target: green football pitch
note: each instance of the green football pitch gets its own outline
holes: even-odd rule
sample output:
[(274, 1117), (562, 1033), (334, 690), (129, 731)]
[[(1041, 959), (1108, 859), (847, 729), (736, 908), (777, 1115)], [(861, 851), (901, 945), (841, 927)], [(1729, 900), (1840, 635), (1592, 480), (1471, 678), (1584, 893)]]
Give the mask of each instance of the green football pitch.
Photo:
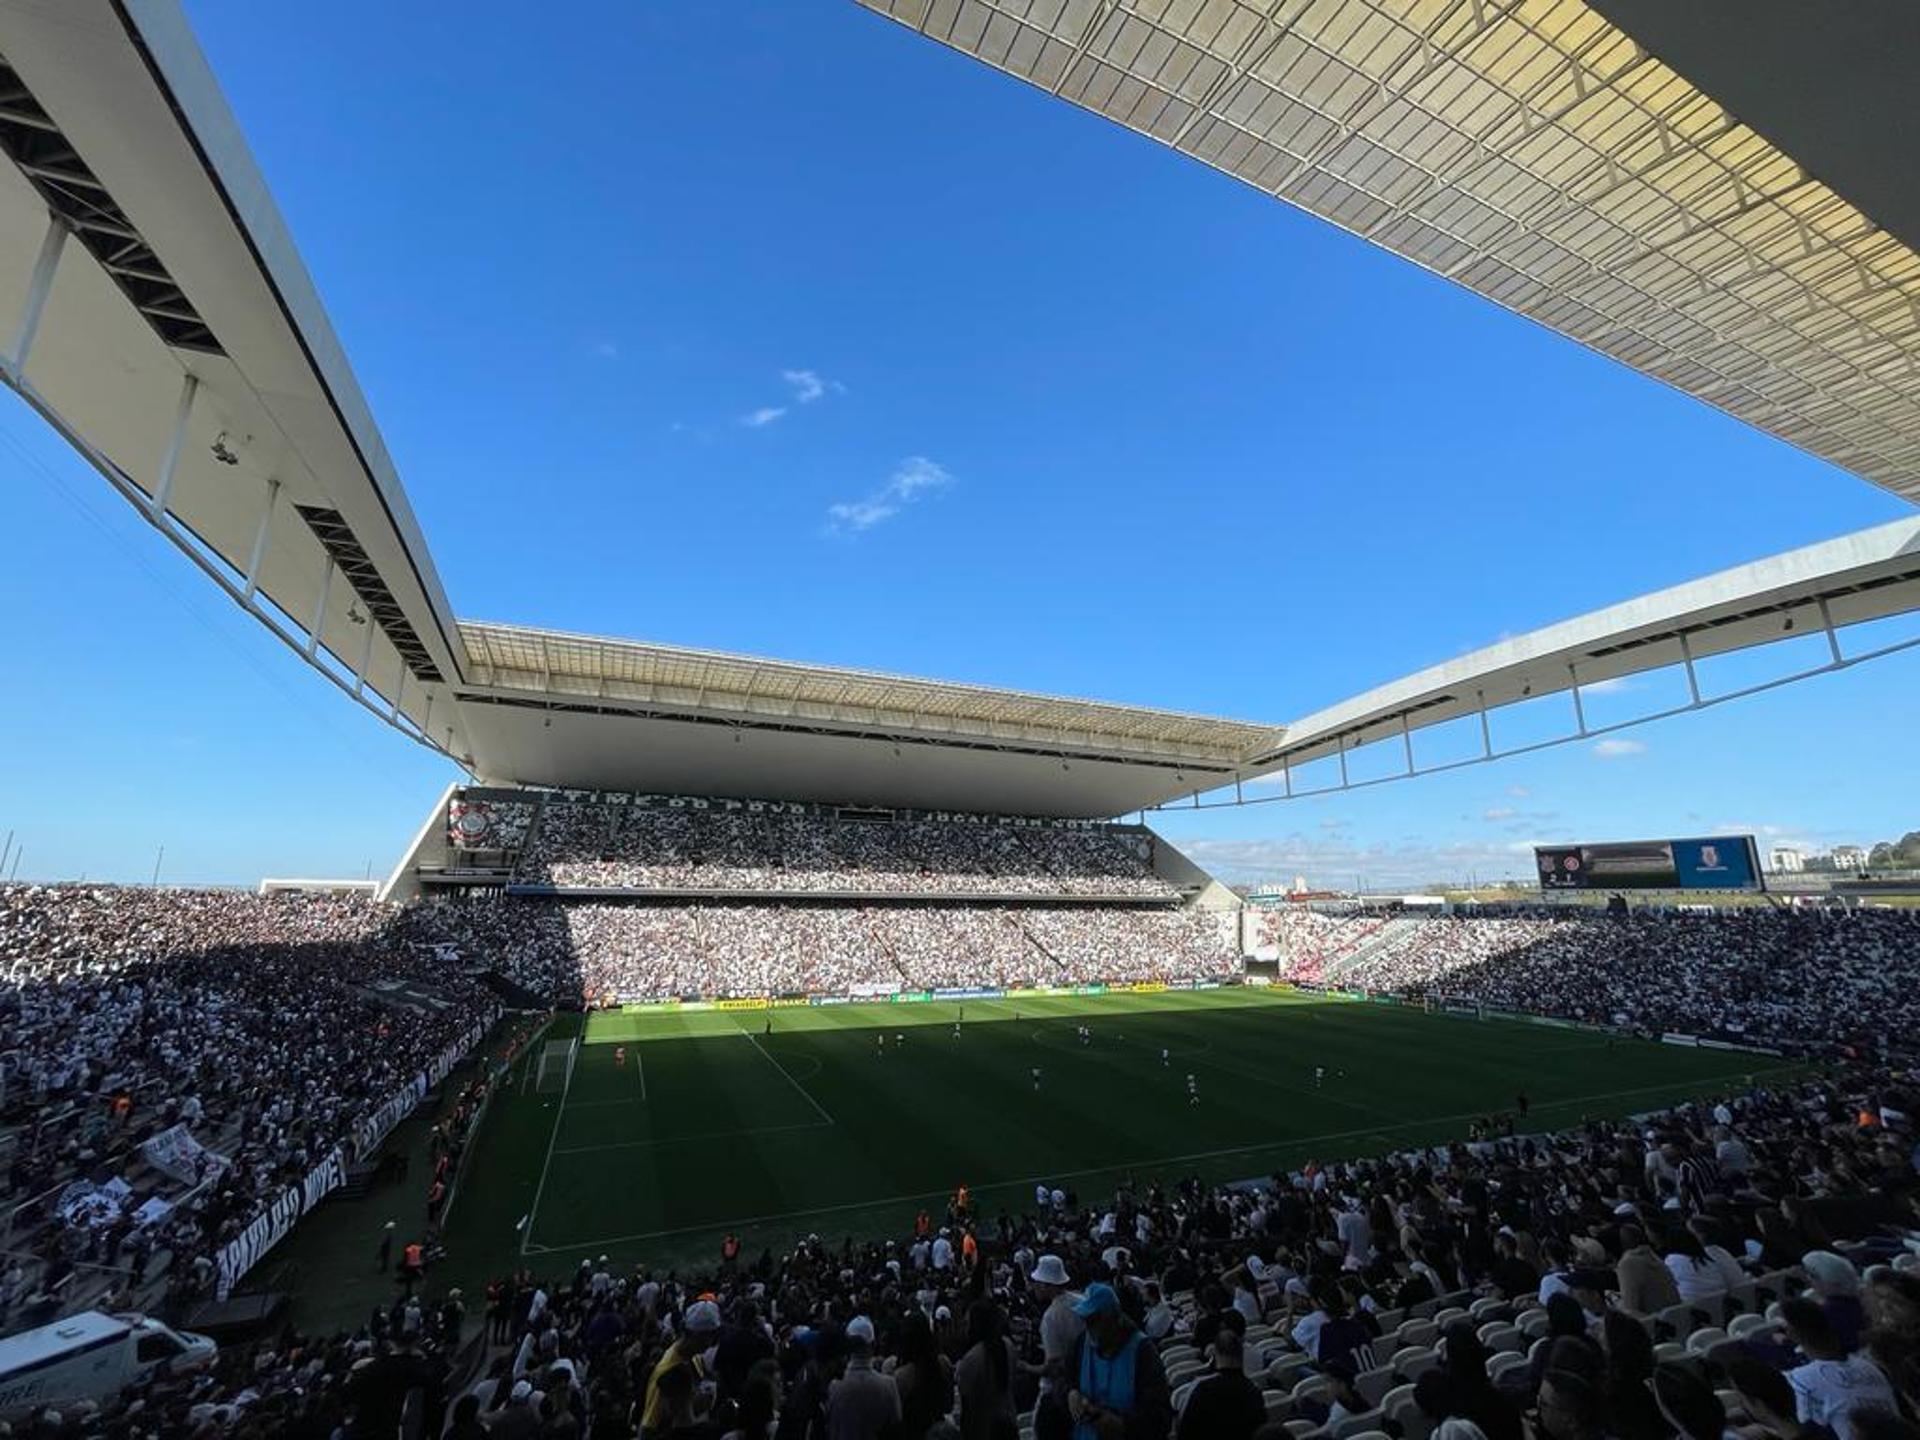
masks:
[[(902, 1234), (923, 1205), (937, 1213), (956, 1184), (968, 1184), (984, 1214), (1029, 1207), (1039, 1181), (1098, 1196), (1126, 1177), (1247, 1178), (1302, 1164), (1464, 1136), (1472, 1120), (1530, 1097), (1529, 1130), (1639, 1112), (1784, 1068), (1763, 1056), (1617, 1040), (1583, 1030), (1447, 1015), (1278, 989), (743, 1010), (600, 1012), (589, 1017), (573, 1066), (542, 1093), (534, 1046), (494, 1103), (447, 1225), (455, 1268), (492, 1272), (523, 1264), (555, 1273), (592, 1254), (669, 1266), (712, 1259), (726, 1230), (740, 1234), (750, 1255), (807, 1234)], [(576, 1034), (578, 1018), (561, 1016), (547, 1039)]]

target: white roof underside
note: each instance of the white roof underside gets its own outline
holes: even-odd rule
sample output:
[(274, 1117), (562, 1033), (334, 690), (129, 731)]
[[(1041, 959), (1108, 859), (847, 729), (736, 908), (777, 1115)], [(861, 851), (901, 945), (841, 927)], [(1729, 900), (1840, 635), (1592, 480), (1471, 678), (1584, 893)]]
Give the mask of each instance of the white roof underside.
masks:
[(1466, 716), (1587, 685), (1775, 642), (1871, 621), (1920, 609), (1920, 520), (1902, 520), (1734, 568), (1500, 642), (1319, 711), (1287, 727), (1286, 741), (1261, 768), (1264, 774), (1395, 737)]
[[(12, 344), (32, 310), (33, 281), (56, 203), (70, 222), (24, 368), (8, 380), (133, 502), (236, 589), (244, 590), (271, 481), (280, 486), (251, 596), (298, 650), (316, 631), (315, 660), (362, 676), (361, 694), (399, 707), (417, 729), (441, 679), (456, 678), (461, 663), (449, 605), (391, 460), (306, 270), (181, 12), (171, 0), (62, 0), (58, 3), (0, 2), (0, 61), (10, 71), (0, 116), (14, 164), (0, 158), (0, 343)], [(400, 624), (358, 623), (372, 607), (301, 512), (330, 513), (357, 544)], [(456, 755), (464, 747), (443, 705), (433, 742)], [(198, 383), (184, 426), (176, 432), (187, 377)], [(135, 306), (134, 293), (152, 298), (150, 312)]]
[(461, 630), (469, 667), (461, 704), (478, 774), (487, 780), (627, 791), (808, 799), (1094, 817), (1109, 816), (1229, 780), (1284, 738), (1281, 727), (876, 673), (498, 625), (463, 623)]
[(1580, 0), (858, 0), (906, 26), (1231, 174), (1908, 498), (1920, 496), (1920, 257)]
[[(1235, 782), (1285, 758), (1300, 761), (1510, 700), (1679, 661), (1682, 631), (1697, 658), (1817, 626), (1820, 595), (1839, 625), (1917, 607), (1914, 525), (1883, 527), (1583, 617), (1414, 676), (1285, 727), (495, 625), (456, 624), (394, 468), (304, 268), (175, 0), (0, 0), (0, 225), (0, 345), (34, 332), (24, 366), (0, 373), (205, 571), (343, 687), (493, 782), (1103, 818)], [(1914, 386), (1915, 256), (1573, 0), (1285, 1), (1256, 10), (1233, 0), (899, 0), (895, 17), (1245, 178), (1911, 497), (1920, 491), (1920, 416)], [(47, 266), (50, 205), (78, 226)], [(262, 545), (259, 527), (273, 482), (281, 489)], [(199, 387), (181, 424), (185, 380)]]

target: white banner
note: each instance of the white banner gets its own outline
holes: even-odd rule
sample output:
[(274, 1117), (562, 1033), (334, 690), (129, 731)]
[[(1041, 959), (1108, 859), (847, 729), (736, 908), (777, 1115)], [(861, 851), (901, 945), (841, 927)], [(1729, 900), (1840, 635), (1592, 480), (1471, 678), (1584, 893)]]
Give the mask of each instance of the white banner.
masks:
[[(338, 1146), (306, 1175), (300, 1185), (283, 1190), (240, 1235), (222, 1249), (217, 1258), (217, 1298), (225, 1301), (240, 1278), (292, 1229), (295, 1223), (329, 1193), (344, 1183), (347, 1159)], [(367, 1156), (414, 1107), (432, 1084), (437, 1084), (488, 1031), (499, 1014), (497, 1007), (436, 1056), (424, 1072), (416, 1075), (369, 1116), (355, 1126), (352, 1143), (356, 1159)]]
[(226, 1159), (210, 1151), (193, 1136), (185, 1124), (181, 1122), (141, 1143), (140, 1152), (149, 1163), (175, 1180), (185, 1184), (194, 1184), (204, 1177), (210, 1167), (225, 1168)]
[(102, 1228), (118, 1219), (132, 1193), (131, 1188), (122, 1178), (116, 1177), (99, 1186), (85, 1180), (73, 1182), (61, 1192), (56, 1208), (67, 1225), (83, 1228)]

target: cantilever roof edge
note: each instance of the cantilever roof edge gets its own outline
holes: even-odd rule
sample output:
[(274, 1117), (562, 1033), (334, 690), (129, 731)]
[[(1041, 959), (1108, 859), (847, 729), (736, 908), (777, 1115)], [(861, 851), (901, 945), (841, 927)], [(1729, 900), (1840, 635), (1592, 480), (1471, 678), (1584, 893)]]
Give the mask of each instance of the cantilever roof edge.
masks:
[(456, 667), (461, 663), (457, 625), (427, 545), (369, 405), (299, 251), (178, 0), (112, 0), (143, 52), (156, 84), (160, 84), (259, 265), (323, 390), (400, 542)]
[(1287, 726), (1286, 742), (1261, 761), (1268, 774), (1287, 764), (1299, 764), (1498, 707), (1604, 681), (1920, 609), (1920, 519), (1903, 519), (1731, 568), (1501, 641), (1315, 712)]
[(548, 694), (562, 701), (584, 697), (652, 703), (669, 698), (688, 708), (751, 717), (782, 713), (782, 707), (848, 723), (873, 724), (875, 716), (903, 718), (920, 728), (1012, 726), (1086, 739), (1170, 744), (1204, 752), (1223, 763), (1238, 764), (1282, 742), (1284, 727), (1111, 702), (1052, 696), (1026, 691), (483, 622), (462, 621), (463, 637), (470, 660), (469, 683), (505, 690)]

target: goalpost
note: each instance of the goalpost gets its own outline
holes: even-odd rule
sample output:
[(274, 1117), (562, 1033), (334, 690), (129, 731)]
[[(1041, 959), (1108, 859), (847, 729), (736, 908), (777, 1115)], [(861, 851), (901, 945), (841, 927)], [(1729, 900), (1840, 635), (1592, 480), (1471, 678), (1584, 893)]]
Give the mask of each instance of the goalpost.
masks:
[(545, 1041), (540, 1054), (536, 1082), (536, 1093), (549, 1094), (563, 1092), (569, 1083), (579, 1044), (578, 1036), (569, 1039)]

